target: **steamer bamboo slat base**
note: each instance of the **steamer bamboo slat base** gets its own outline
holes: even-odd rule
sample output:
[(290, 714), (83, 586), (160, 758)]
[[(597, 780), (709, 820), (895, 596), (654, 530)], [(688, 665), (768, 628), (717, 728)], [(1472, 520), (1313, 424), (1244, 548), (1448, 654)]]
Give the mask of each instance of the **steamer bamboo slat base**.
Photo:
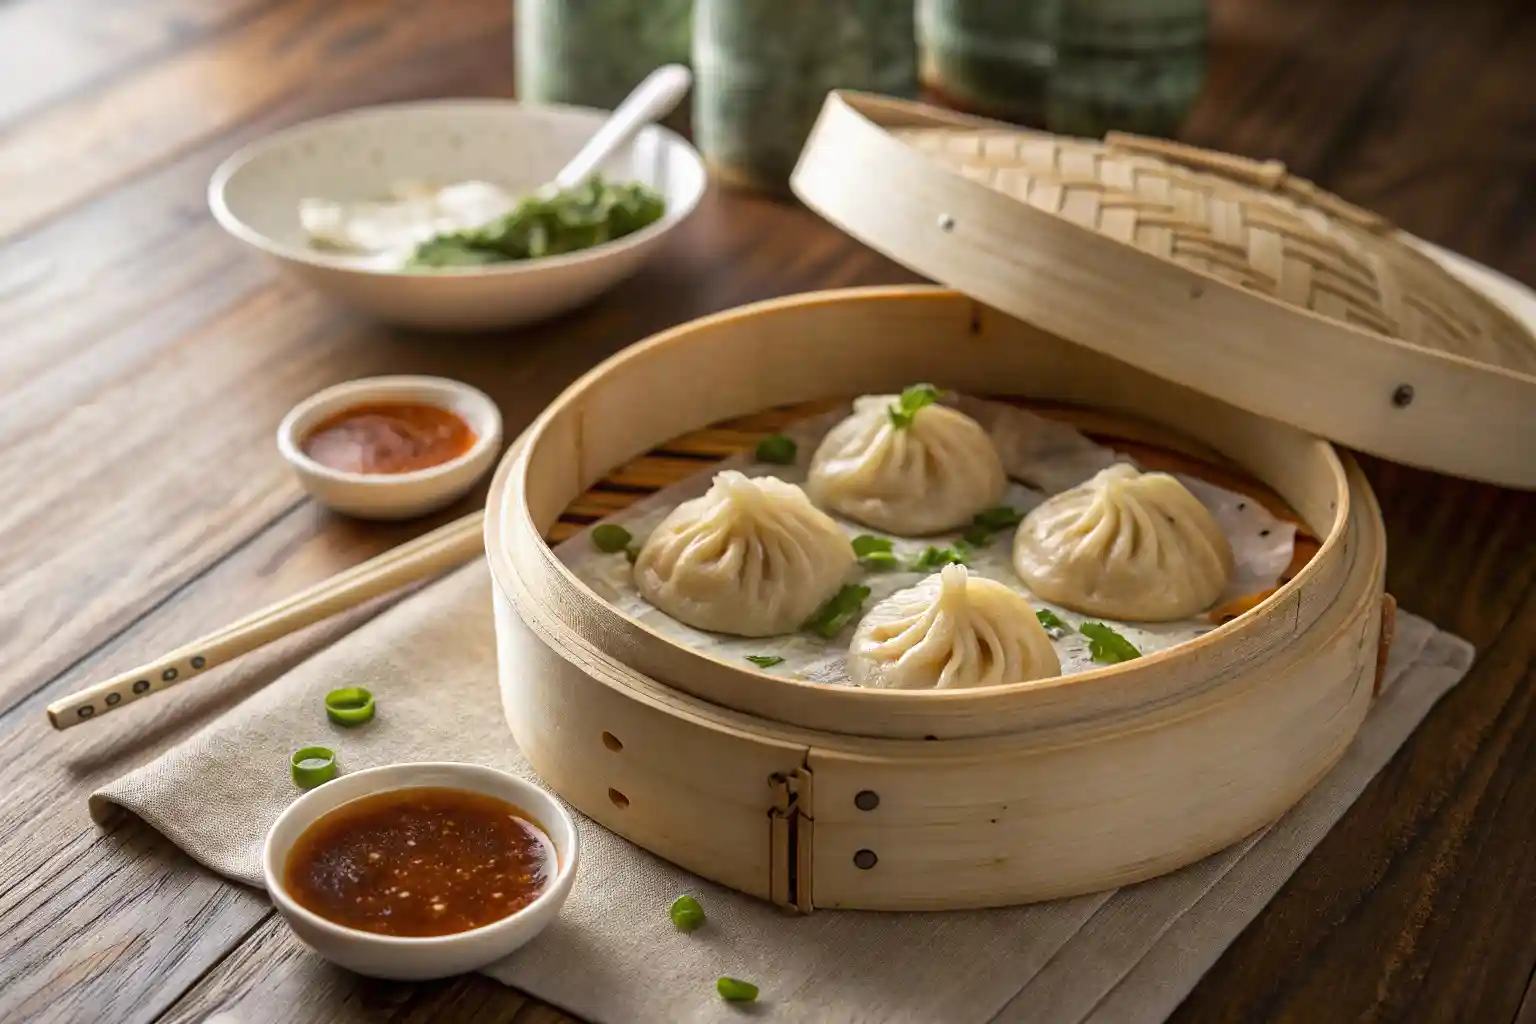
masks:
[[(579, 381), (540, 418), (497, 474), (487, 517), (505, 715), (519, 745), (546, 783), (596, 821), (692, 872), (742, 891), (795, 908), (936, 909), (1007, 905), (1099, 890), (1168, 872), (1234, 842), (1285, 812), (1332, 766), (1351, 741), (1372, 697), (1383, 616), (1384, 531), (1364, 477), (1325, 443), (1077, 347), (946, 290), (919, 287), (826, 293), (765, 303), (683, 326), (618, 355)], [(1142, 458), (1180, 434), (1172, 459), (1216, 458), (1218, 483), (1246, 473), (1281, 497), (1321, 545), (1269, 599), (1198, 640), (1131, 663), (1037, 684), (914, 695), (800, 684), (713, 661), (646, 633), (572, 579), (545, 543), (639, 494), (701, 469), (775, 423), (762, 409), (894, 388), (921, 378), (976, 393), (1002, 393), (1097, 409), (1100, 432), (1121, 433), (1126, 416), (1154, 425), (1129, 432)], [(683, 434), (754, 413), (672, 444)]]

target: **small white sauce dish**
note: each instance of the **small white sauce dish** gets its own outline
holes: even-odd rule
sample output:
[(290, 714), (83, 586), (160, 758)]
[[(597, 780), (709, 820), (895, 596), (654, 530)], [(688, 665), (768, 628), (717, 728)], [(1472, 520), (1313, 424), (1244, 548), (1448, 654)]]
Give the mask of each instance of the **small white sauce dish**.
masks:
[[(343, 775), (300, 796), (278, 817), (267, 834), (263, 852), (264, 881), (271, 899), (299, 938), (327, 960), (363, 976), (412, 982), (440, 978), (477, 970), (503, 958), (533, 939), (557, 917), (573, 885), (579, 864), (579, 839), (573, 820), (561, 804), (544, 790), (511, 774), (481, 765), (450, 762), (399, 763)], [(283, 881), (287, 857), (298, 837), (323, 815), (361, 797), (413, 787), (448, 787), (490, 795), (512, 803), (543, 828), (555, 847), (558, 868), (550, 886), (529, 905), (503, 919), (469, 931), (434, 937), (387, 936), (335, 924), (297, 904), (286, 890)]]
[(300, 222), (300, 201), (315, 198), (347, 203), (383, 199), (400, 182), (458, 183), (481, 180), (520, 195), (549, 182), (606, 121), (606, 112), (567, 106), (525, 106), (506, 100), (478, 99), (413, 102), (364, 108), (311, 121), (265, 137), (229, 157), (213, 174), (207, 198), (215, 219), (233, 237), (276, 260), (286, 270), (335, 299), (388, 322), (425, 329), (455, 331), (513, 327), (545, 319), (580, 306), (630, 276), (693, 211), (706, 190), (706, 174), (700, 154), (689, 143), (665, 128), (649, 125), (598, 170), (610, 182), (638, 181), (662, 193), (667, 203), (662, 219), (629, 236), (565, 255), (431, 272), (405, 272), (391, 262), (313, 248)]
[[(494, 464), (501, 449), (502, 419), (496, 404), (480, 390), (451, 379), (426, 376), (383, 376), (350, 381), (321, 391), (295, 406), (283, 419), (277, 431), (277, 445), (282, 456), (291, 464), (304, 488), (320, 502), (343, 514), (369, 519), (396, 520), (422, 516), (451, 504), (470, 490)], [(467, 452), (439, 465), (409, 472), (360, 474), (333, 469), (307, 456), (302, 447), (304, 440), (321, 422), (348, 409), (377, 403), (405, 403), (433, 405), (459, 415), (475, 433), (477, 439)]]

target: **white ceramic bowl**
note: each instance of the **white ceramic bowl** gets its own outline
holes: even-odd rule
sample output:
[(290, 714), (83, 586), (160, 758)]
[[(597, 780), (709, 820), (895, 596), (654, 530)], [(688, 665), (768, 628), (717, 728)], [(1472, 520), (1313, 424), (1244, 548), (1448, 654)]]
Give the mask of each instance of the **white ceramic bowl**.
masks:
[(343, 302), (393, 323), (442, 330), (470, 330), (526, 324), (564, 312), (588, 301), (633, 273), (671, 231), (693, 211), (704, 191), (707, 177), (698, 152), (674, 132), (650, 125), (600, 169), (610, 181), (641, 181), (665, 195), (668, 210), (659, 222), (624, 238), (572, 254), (498, 265), (417, 273), (359, 267), (355, 259), (310, 248), (297, 216), (300, 199), (315, 197), (344, 201), (382, 198), (398, 180), (421, 180), (444, 184), (481, 179), (514, 191), (530, 190), (550, 180), (607, 117), (603, 111), (561, 106), (523, 106), (506, 100), (452, 100), (409, 103), (365, 108), (308, 122), (263, 138), (227, 159), (215, 172), (209, 188), (209, 203), (216, 220), (234, 237), (271, 256), (313, 286)]
[[(277, 443), (280, 453), (293, 467), (305, 489), (320, 502), (342, 513), (362, 518), (392, 520), (422, 516), (452, 503), (471, 489), (496, 461), (502, 441), (502, 419), (494, 402), (480, 390), (451, 379), (426, 376), (384, 376), (351, 381), (320, 391), (293, 408), (278, 426)], [(467, 422), (478, 437), (469, 451), (447, 462), (421, 470), (390, 474), (360, 474), (336, 470), (317, 462), (302, 451), (301, 444), (306, 435), (323, 420), (346, 409), (378, 402), (426, 403), (455, 412)]]
[[(541, 788), (497, 769), (466, 763), (426, 762), (391, 765), (345, 774), (302, 795), (281, 814), (268, 832), (263, 851), (263, 873), (268, 894), (299, 938), (326, 959), (362, 975), (395, 980), (425, 980), (469, 972), (491, 964), (526, 944), (556, 918), (571, 889), (579, 865), (579, 841), (573, 820), (561, 804)], [(335, 924), (296, 904), (282, 883), (287, 856), (297, 838), (323, 814), (362, 797), (403, 788), (425, 786), (460, 788), (497, 797), (516, 805), (544, 828), (555, 848), (559, 868), (548, 889), (523, 909), (499, 921), (465, 932), (439, 937), (401, 937), (381, 935)]]

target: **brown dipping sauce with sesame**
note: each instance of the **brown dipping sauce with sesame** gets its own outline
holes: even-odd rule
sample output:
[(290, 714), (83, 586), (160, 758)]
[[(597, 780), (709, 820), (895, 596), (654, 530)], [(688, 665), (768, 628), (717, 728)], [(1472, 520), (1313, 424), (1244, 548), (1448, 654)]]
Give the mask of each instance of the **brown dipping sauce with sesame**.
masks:
[(297, 904), (336, 924), (378, 934), (408, 937), (446, 936), (491, 924), (525, 907), (546, 890), (558, 871), (554, 846), (541, 827), (514, 805), (490, 795), (452, 788), (416, 787), (381, 793), (349, 802), (322, 816), (297, 838), (284, 867), (284, 885)]
[(399, 474), (430, 468), (462, 456), (474, 446), (478, 436), (465, 420), (451, 410), (423, 403), (371, 403), (351, 407), (322, 421), (302, 439), (301, 447), (305, 455), (330, 469), (357, 474)]

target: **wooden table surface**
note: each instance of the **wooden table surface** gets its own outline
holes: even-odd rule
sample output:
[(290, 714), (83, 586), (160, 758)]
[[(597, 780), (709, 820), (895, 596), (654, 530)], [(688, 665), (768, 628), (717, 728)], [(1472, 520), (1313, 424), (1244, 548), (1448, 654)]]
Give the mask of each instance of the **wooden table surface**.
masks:
[[(371, 984), (325, 965), (296, 942), (259, 893), (222, 881), (134, 820), (101, 831), (86, 817), (85, 794), (189, 734), (367, 615), (365, 609), (95, 726), (53, 734), (42, 713), (50, 699), (140, 662), (399, 542), (431, 524), (383, 527), (341, 521), (304, 499), (271, 443), (280, 415), (312, 390), (349, 378), (394, 371), (453, 375), (486, 388), (502, 406), (510, 435), (594, 361), (663, 327), (750, 300), (816, 288), (912, 279), (800, 208), (716, 193), (648, 270), (580, 315), (514, 335), (447, 340), (386, 330), (318, 298), (224, 236), (207, 214), (203, 192), (213, 167), (238, 146), (284, 125), (351, 106), (406, 98), (510, 94), (510, 0), (0, 0), (0, 719), (0, 1019), (63, 1021), (285, 1021), (562, 1021), (561, 1014), (480, 977), (420, 986)], [(1404, 606), (1475, 642), (1479, 661), (1177, 1012), (1178, 1021), (1536, 1021), (1536, 686), (1536, 498), (1365, 460), (1390, 530), (1389, 586)], [(1217, 0), (1213, 77), (1182, 137), (1254, 157), (1271, 157), (1420, 234), (1532, 284), (1536, 276), (1536, 6), (1520, 0), (1424, 4), (1401, 0)]]

